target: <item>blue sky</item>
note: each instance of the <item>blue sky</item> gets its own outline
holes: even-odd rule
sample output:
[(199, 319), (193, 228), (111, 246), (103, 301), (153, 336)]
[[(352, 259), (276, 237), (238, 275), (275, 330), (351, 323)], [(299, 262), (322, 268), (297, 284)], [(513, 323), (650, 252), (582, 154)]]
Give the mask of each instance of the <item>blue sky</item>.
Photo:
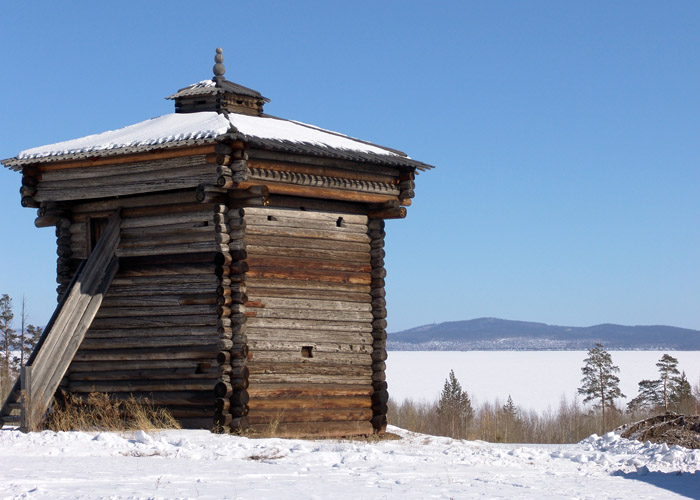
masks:
[[(188, 2), (7, 2), (0, 13), (0, 68), (0, 158), (13, 157), (22, 149), (113, 129), (173, 111), (173, 103), (162, 99), (179, 88), (211, 76), (215, 46), (223, 46), (228, 79), (256, 89), (271, 99), (266, 112), (310, 123), (398, 149), (438, 168), (417, 177), (417, 195), (406, 219), (387, 223), (387, 285), (390, 332), (429, 323), (489, 316), (580, 327), (600, 323), (663, 324), (700, 329), (700, 3), (689, 1), (659, 2), (628, 1), (596, 2), (530, 1), (446, 2), (307, 2), (221, 2), (213, 5)], [(2, 240), (0, 247), (0, 292), (13, 295), (17, 307), (24, 293), (32, 321), (43, 325), (55, 306), (55, 237), (51, 229), (34, 229), (35, 210), (20, 207), (20, 176), (3, 168), (0, 172)]]

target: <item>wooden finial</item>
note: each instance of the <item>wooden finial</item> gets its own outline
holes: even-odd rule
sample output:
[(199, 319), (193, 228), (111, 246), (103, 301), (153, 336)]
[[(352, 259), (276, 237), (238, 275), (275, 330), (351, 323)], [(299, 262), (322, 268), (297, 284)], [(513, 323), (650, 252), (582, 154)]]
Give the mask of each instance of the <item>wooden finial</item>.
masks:
[(216, 63), (213, 68), (214, 76), (213, 80), (218, 83), (224, 80), (225, 68), (223, 61), (224, 61), (223, 52), (222, 48), (218, 47), (220, 48), (216, 48), (215, 63)]

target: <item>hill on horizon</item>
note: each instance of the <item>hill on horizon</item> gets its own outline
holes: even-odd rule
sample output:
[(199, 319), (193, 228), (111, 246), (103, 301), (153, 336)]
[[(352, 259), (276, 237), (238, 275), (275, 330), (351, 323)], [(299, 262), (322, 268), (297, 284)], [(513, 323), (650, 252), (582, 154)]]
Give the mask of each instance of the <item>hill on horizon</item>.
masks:
[(610, 324), (603, 324), (586, 327), (574, 327), (550, 325), (542, 323), (507, 320), (495, 318), (479, 318), (471, 320), (456, 321), (425, 325), (389, 334), (386, 347), (391, 350), (583, 350), (591, 348), (596, 343), (601, 343), (606, 349), (615, 350), (700, 350), (700, 331), (663, 325), (629, 326)]

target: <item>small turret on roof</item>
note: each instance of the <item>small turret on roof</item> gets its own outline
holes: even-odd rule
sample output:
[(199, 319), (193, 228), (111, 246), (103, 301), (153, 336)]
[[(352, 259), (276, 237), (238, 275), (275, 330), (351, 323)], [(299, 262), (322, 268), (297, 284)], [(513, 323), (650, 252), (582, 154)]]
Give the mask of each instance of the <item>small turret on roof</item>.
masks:
[(213, 68), (214, 76), (211, 80), (204, 80), (181, 89), (176, 93), (166, 98), (175, 100), (175, 109), (177, 113), (188, 113), (204, 111), (228, 112), (252, 115), (259, 115), (263, 113), (263, 104), (270, 101), (257, 91), (229, 81), (225, 79), (225, 67), (223, 63), (223, 52), (221, 48), (216, 48), (215, 63)]

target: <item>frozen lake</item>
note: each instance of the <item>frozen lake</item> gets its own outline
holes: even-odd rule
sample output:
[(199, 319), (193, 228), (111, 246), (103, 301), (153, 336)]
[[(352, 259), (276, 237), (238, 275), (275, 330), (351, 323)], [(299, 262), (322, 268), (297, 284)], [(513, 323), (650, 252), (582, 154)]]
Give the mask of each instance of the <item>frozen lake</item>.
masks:
[[(449, 370), (453, 369), (462, 386), (469, 394), (473, 402), (492, 402), (497, 398), (503, 403), (510, 394), (515, 404), (524, 410), (529, 409), (540, 411), (557, 408), (563, 395), (572, 402), (580, 385), (583, 361), (588, 354), (584, 351), (389, 351), (387, 363), (387, 378), (390, 396), (397, 401), (408, 399), (431, 401), (438, 399)], [(679, 370), (684, 370), (691, 385), (698, 385), (700, 377), (700, 351), (610, 351), (613, 363), (619, 367), (620, 388), (627, 397), (626, 401), (636, 396), (639, 380), (658, 378), (656, 363), (665, 352), (679, 360)]]

